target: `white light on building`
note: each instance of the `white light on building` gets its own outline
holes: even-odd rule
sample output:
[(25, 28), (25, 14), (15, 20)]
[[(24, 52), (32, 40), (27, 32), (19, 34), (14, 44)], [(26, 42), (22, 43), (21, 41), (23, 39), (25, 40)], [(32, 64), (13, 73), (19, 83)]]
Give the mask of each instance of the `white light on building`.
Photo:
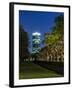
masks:
[(31, 34), (34, 35), (39, 35), (40, 37), (41, 34), (37, 32)]

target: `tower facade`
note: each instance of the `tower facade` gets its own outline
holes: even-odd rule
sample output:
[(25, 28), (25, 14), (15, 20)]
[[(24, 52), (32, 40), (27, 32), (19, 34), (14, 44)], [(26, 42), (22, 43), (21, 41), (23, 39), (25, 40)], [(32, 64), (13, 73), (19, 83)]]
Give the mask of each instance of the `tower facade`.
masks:
[(41, 34), (37, 32), (34, 33), (32, 33), (32, 53), (39, 53), (39, 52), (41, 48), (40, 46), (41, 42), (41, 38), (40, 40)]

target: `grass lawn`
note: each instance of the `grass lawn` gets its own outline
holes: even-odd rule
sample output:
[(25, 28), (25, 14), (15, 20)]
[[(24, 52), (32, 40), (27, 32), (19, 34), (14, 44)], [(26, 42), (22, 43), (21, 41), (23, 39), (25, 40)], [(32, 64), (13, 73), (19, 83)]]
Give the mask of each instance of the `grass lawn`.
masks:
[(62, 77), (64, 76), (60, 74), (55, 72), (42, 67), (32, 62), (25, 62), (22, 64), (20, 64), (19, 77), (19, 79), (26, 79), (39, 78), (44, 78), (57, 77)]

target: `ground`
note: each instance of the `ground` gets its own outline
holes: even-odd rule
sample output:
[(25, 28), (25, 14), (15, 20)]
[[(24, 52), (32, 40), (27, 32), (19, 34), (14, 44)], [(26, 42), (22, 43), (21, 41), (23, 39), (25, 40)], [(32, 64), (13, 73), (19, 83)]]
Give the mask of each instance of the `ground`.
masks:
[(26, 79), (39, 78), (49, 78), (52, 77), (50, 78), (55, 77), (62, 77), (63, 75), (51, 70), (49, 70), (38, 65), (32, 62), (25, 62), (21, 64), (20, 64), (19, 77), (19, 79)]

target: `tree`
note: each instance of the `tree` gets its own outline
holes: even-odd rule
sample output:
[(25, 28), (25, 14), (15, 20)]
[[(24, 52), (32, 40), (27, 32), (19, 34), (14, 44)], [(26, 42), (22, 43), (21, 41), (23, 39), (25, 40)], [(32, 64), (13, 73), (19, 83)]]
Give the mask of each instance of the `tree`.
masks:
[(23, 58), (28, 58), (29, 54), (28, 47), (29, 46), (28, 41), (29, 43), (28, 37), (28, 33), (26, 32), (25, 31), (21, 25), (19, 27), (19, 52), (20, 60), (25, 59)]
[(45, 33), (45, 41), (46, 45), (47, 45), (51, 44), (50, 45), (54, 44), (61, 39), (63, 40), (64, 32), (64, 17), (61, 15), (55, 18), (55, 23), (53, 27), (52, 28), (52, 32), (50, 33)]
[(55, 18), (55, 26), (53, 26), (52, 31), (53, 34), (58, 34), (62, 37), (59, 38), (63, 37), (64, 33), (64, 17), (65, 16), (61, 15)]
[(54, 58), (52, 59), (58, 58), (59, 56), (59, 58), (63, 57), (64, 51), (64, 38), (63, 40), (64, 36), (64, 17), (62, 15), (55, 18), (55, 23), (53, 27), (52, 28), (52, 32), (50, 33), (45, 33), (45, 38), (44, 43), (46, 44), (47, 50), (46, 48), (47, 52), (47, 56), (48, 55), (52, 57)]

